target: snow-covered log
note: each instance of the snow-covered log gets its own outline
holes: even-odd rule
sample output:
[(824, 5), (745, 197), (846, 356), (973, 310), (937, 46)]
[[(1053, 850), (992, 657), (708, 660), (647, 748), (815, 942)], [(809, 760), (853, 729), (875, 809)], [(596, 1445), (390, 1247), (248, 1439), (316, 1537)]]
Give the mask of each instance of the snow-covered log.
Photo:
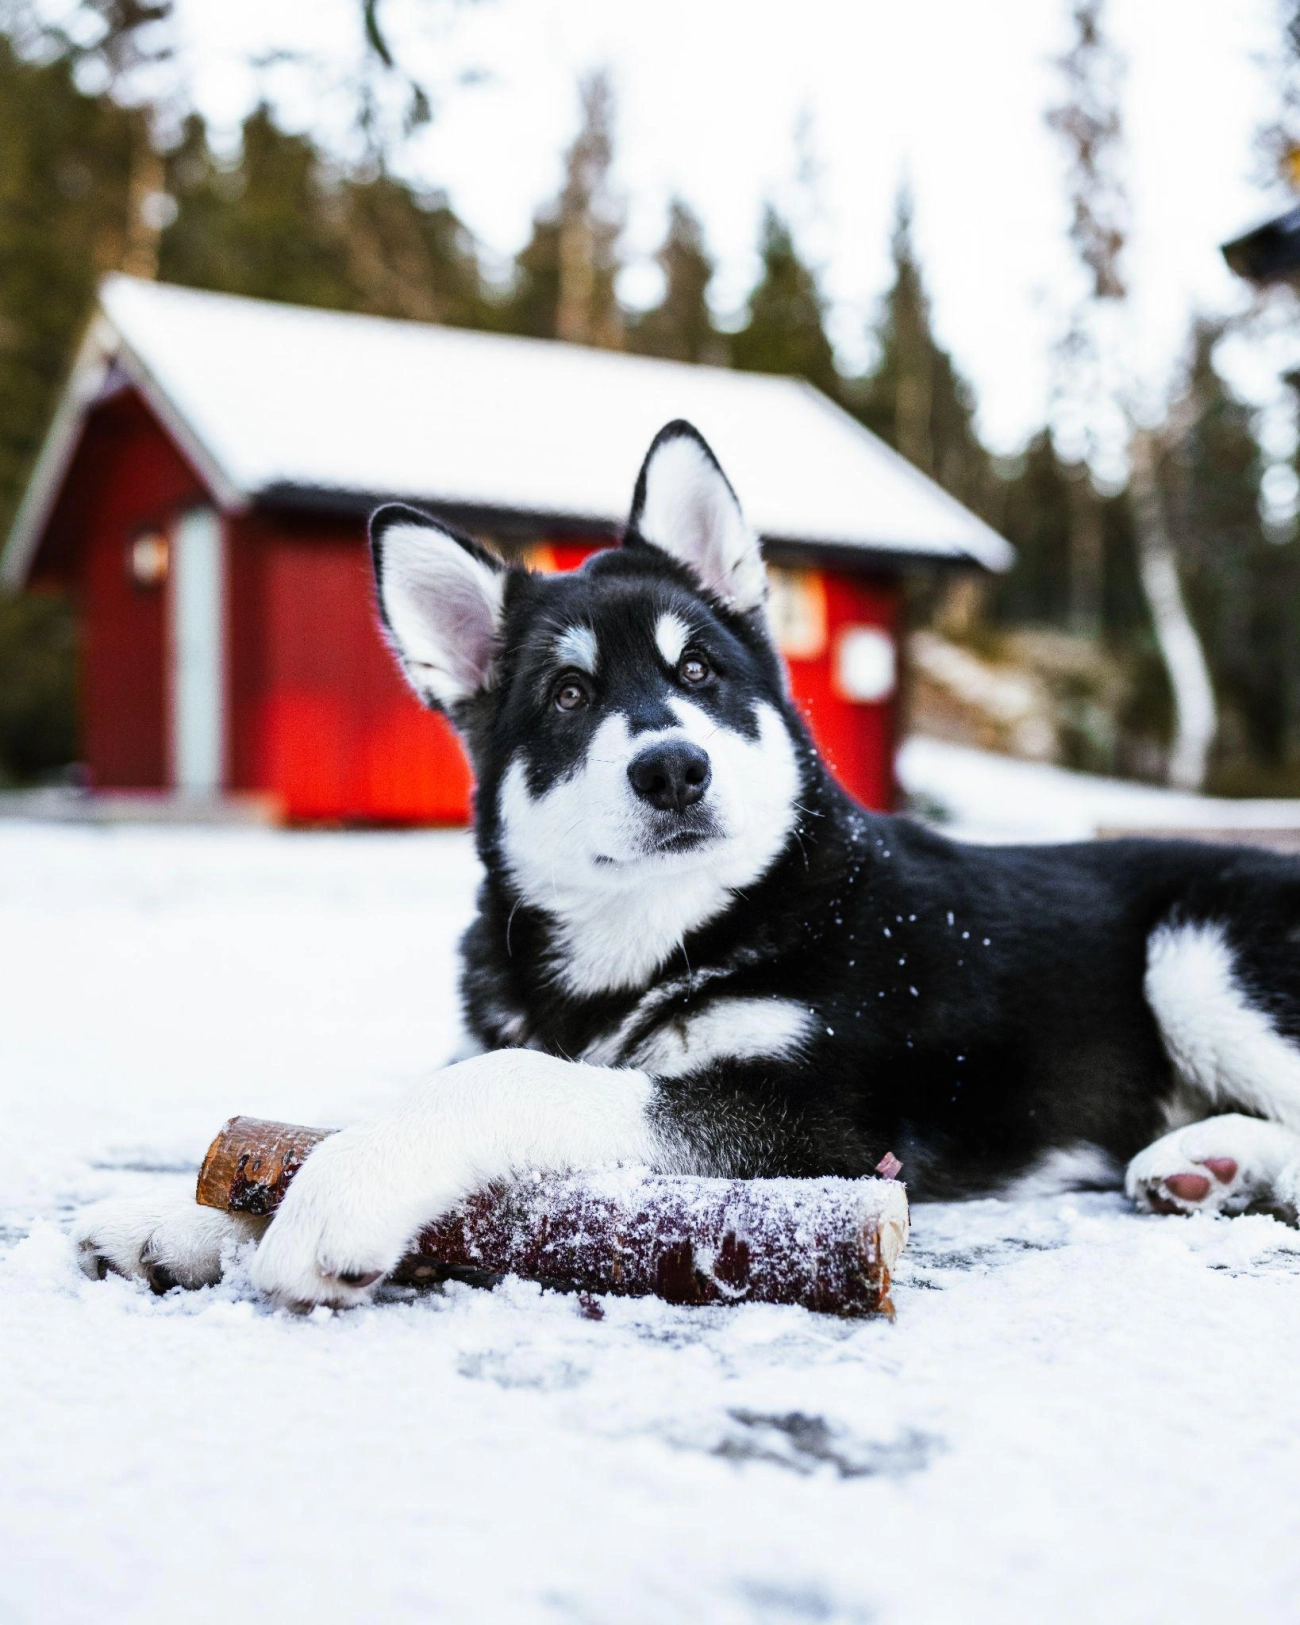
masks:
[[(783, 1303), (846, 1316), (894, 1312), (889, 1296), (890, 1273), (909, 1233), (905, 1190), (895, 1179), (762, 1179), (749, 1181), (666, 1176), (616, 1170), (598, 1173), (534, 1176), (479, 1193), (426, 1230), (391, 1278), (399, 1283), (434, 1282), (460, 1270), (521, 1275), (565, 1291), (655, 1296), (678, 1304)], [(206, 1206), (252, 1214), (273, 1212), (309, 1150), (329, 1132), (235, 1116), (213, 1141), (199, 1173), (197, 1200)]]

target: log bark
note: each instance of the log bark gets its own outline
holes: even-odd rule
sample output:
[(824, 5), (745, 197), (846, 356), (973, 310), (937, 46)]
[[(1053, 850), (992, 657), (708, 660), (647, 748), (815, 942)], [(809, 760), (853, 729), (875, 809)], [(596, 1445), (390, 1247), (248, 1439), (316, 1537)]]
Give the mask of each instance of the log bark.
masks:
[[(894, 1179), (704, 1179), (615, 1170), (599, 1173), (534, 1176), (482, 1191), (424, 1231), (390, 1279), (400, 1284), (426, 1284), (460, 1274), (498, 1276), (513, 1273), (559, 1289), (591, 1294), (654, 1295), (674, 1304), (782, 1303), (843, 1316), (893, 1314), (889, 1277), (909, 1233), (905, 1188)], [(236, 1116), (217, 1135), (200, 1170), (196, 1200), (206, 1206), (254, 1215), (273, 1213), (310, 1149), (330, 1132)]]

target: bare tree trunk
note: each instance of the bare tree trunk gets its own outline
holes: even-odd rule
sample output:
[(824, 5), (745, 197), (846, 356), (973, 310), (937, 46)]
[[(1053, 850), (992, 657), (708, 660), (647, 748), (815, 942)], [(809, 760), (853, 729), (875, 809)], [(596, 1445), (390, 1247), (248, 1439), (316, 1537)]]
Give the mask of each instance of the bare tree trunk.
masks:
[(1217, 707), (1206, 659), (1184, 599), (1158, 481), (1155, 436), (1150, 430), (1135, 430), (1131, 444), (1131, 486), (1141, 582), (1151, 615), (1154, 631), (1172, 689), (1175, 712), (1175, 731), (1167, 774), (1170, 784), (1182, 790), (1199, 790), (1204, 782), (1208, 757), (1217, 729)]

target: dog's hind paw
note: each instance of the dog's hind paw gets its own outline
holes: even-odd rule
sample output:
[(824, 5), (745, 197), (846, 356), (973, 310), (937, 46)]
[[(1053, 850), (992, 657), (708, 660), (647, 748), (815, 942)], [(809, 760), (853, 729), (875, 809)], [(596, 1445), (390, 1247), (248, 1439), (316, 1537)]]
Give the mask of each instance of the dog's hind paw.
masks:
[(102, 1279), (109, 1273), (146, 1281), (154, 1292), (160, 1294), (174, 1287), (197, 1288), (220, 1280), (226, 1258), (234, 1245), (261, 1235), (267, 1221), (200, 1207), (188, 1193), (171, 1197), (152, 1196), (106, 1200), (83, 1211), (70, 1232), (80, 1268), (88, 1277)]
[(1143, 1210), (1164, 1214), (1222, 1213), (1232, 1215), (1257, 1207), (1277, 1209), (1294, 1219), (1295, 1172), (1300, 1168), (1300, 1135), (1281, 1125), (1237, 1114), (1226, 1114), (1182, 1127), (1162, 1137), (1136, 1156), (1128, 1166), (1124, 1187), (1132, 1200)]

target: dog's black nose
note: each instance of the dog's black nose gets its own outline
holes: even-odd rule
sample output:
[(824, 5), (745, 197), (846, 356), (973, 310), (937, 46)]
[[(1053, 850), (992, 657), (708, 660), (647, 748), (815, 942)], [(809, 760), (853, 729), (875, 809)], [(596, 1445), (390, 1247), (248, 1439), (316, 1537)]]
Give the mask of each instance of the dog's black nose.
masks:
[(659, 810), (681, 812), (701, 799), (711, 780), (711, 765), (707, 752), (689, 740), (652, 745), (635, 757), (628, 767), (628, 776), (637, 795)]

